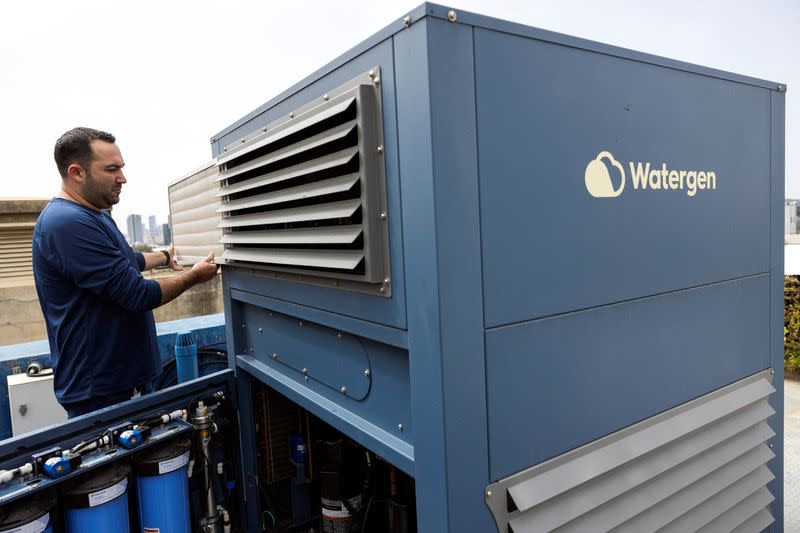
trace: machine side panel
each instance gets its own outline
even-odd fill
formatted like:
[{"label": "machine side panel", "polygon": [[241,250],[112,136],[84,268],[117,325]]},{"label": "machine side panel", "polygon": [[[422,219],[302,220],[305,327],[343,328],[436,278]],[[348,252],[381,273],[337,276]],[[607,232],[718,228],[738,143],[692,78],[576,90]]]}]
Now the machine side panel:
[{"label": "machine side panel", "polygon": [[386,176],[387,220],[389,227],[389,251],[391,266],[392,298],[386,298],[342,289],[276,279],[269,273],[247,268],[225,269],[225,275],[231,288],[247,291],[290,302],[301,303],[308,307],[327,311],[400,329],[406,329],[405,288],[405,278],[403,267],[402,229],[398,162],[394,66],[391,41],[387,40],[364,52],[275,105],[254,116],[219,139],[223,146],[235,142],[312,100],[321,98],[326,92],[337,87],[376,66],[380,68],[384,133],[384,155]]},{"label": "machine side panel", "polygon": [[776,522],[771,526],[771,531],[782,531],[783,518],[784,484],[784,372],[783,364],[784,358],[783,328],[784,320],[783,304],[784,298],[784,281],[783,206],[785,183],[785,92],[773,92],[771,98],[771,200],[772,204],[770,245],[771,249],[770,293],[770,350],[771,366],[775,373],[773,383],[777,391],[771,398],[771,404],[778,414],[769,421],[776,433],[770,444],[774,445],[775,458],[768,464],[776,479],[770,484],[770,490],[776,497],[771,509]]},{"label": "machine side panel", "polygon": [[500,479],[729,384],[770,366],[769,341],[769,275],[761,275],[560,316],[492,329],[486,332],[488,400],[491,478]]},{"label": "machine side panel", "polygon": [[770,93],[767,89],[599,53],[476,28],[475,33],[485,317],[487,328],[768,272],[770,268]]}]

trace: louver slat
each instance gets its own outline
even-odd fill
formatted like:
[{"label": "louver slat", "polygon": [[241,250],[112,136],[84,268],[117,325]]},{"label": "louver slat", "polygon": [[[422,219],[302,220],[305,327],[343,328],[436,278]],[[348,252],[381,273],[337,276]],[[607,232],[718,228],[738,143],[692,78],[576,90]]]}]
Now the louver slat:
[{"label": "louver slat", "polygon": [[358,154],[358,148],[350,148],[307,162],[302,163],[283,169],[249,179],[236,184],[222,187],[217,195],[219,197],[243,192],[256,188],[323,171],[346,165]]},{"label": "louver slat", "polygon": [[762,531],[774,521],[774,518],[767,508],[760,511],[752,517],[730,532],[733,533],[758,533]]},{"label": "louver slat", "polygon": [[248,215],[234,216],[223,219],[219,226],[223,228],[231,228],[295,222],[304,222],[349,217],[353,215],[360,205],[360,200],[356,199],[321,205],[313,205],[276,211]]},{"label": "louver slat", "polygon": [[703,533],[726,532],[732,531],[737,527],[743,524],[758,513],[764,510],[774,499],[773,495],[763,486],[755,492],[731,508],[725,513],[702,528],[698,531]]},{"label": "louver slat", "polygon": [[264,232],[258,231],[251,231],[225,234],[220,242],[225,243],[248,244],[307,244],[322,243],[351,244],[361,233],[361,226],[335,226],[337,227],[313,228],[304,228]]},{"label": "louver slat", "polygon": [[244,173],[276,162],[298,154],[308,150],[322,146],[344,138],[356,128],[356,121],[351,121],[331,130],[314,136],[308,139],[290,146],[284,149],[266,155],[244,164],[235,167],[231,170],[227,170],[219,175],[215,181],[220,181],[234,177]]},{"label": "louver slat", "polygon": [[252,262],[299,265],[311,267],[353,270],[363,258],[363,254],[359,251],[313,250],[244,250],[240,249],[236,250],[226,249],[223,254],[224,259]]},{"label": "louver slat", "polygon": [[217,212],[225,212],[269,205],[302,199],[310,198],[343,192],[350,190],[360,178],[357,173],[286,189],[227,202],[219,208]]},{"label": "louver slat", "polygon": [[[765,487],[773,476],[765,466],[774,456],[766,443],[775,433],[765,421],[775,413],[766,400],[774,390],[768,380],[769,374],[762,372],[529,469],[489,485],[487,503],[496,519],[499,530],[517,533],[540,531],[604,531],[629,532],[650,531],[679,524],[675,531],[695,530],[718,518],[725,510]],[[755,515],[760,513],[762,523],[764,505],[725,519],[733,528],[748,522]],[[718,512],[713,516],[701,515],[709,501]]]},{"label": "louver slat", "polygon": [[247,146],[245,149],[232,152],[231,154],[218,160],[218,164],[224,165],[231,161],[251,152],[273,143],[295,133],[299,132],[325,120],[345,112],[354,102],[355,98],[352,97],[334,105],[319,113],[310,114],[308,118],[299,117],[290,125],[272,133],[266,138]]}]

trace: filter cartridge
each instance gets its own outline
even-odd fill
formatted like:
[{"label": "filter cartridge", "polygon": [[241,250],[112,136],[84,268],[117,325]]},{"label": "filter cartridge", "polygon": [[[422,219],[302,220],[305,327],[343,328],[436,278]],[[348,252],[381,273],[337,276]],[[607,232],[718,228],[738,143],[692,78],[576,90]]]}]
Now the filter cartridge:
[{"label": "filter cartridge", "polygon": [[190,533],[190,519],[187,466],[189,462],[190,450],[190,443],[188,439],[178,438],[152,449],[148,449],[137,456],[134,463],[134,472],[136,476],[140,523],[144,531],[157,531],[175,533]]},{"label": "filter cartridge", "polygon": [[129,522],[127,490],[130,465],[119,462],[86,474],[78,478],[64,489],[62,498],[67,533],[79,533],[91,531],[113,531],[117,533],[129,533]]},{"label": "filter cartridge", "polygon": [[52,514],[55,508],[55,495],[49,495],[38,495],[22,499],[5,506],[0,507],[0,533],[52,533]]}]

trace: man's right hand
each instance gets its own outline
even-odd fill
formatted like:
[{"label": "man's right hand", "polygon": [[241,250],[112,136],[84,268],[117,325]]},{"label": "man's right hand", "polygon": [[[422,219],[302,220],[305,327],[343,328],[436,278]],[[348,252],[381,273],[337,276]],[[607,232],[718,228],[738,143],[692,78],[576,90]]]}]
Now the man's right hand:
[{"label": "man's right hand", "polygon": [[214,278],[220,266],[214,263],[214,254],[212,251],[206,258],[192,266],[191,272],[196,276],[196,283],[203,283],[209,281]]}]

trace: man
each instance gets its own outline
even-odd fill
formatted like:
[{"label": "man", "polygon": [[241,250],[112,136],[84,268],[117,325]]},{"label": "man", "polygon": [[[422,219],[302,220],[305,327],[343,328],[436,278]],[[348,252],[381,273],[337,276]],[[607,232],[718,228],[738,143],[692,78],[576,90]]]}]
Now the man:
[{"label": "man", "polygon": [[107,210],[118,203],[122,186],[127,182],[123,172],[124,162],[112,134],[88,128],[75,128],[62,135],[55,144],[54,157],[62,180],[60,192],[44,209],[35,225],[32,248],[35,283],[47,329],[54,372],[55,395],[70,418],[129,399],[137,389],[141,390],[161,372],[152,309],[170,301],[194,285],[211,280],[219,269],[213,260],[213,253],[190,269],[170,278],[145,281],[140,272],[163,264],[182,271],[168,252],[141,253],[131,250]]}]

